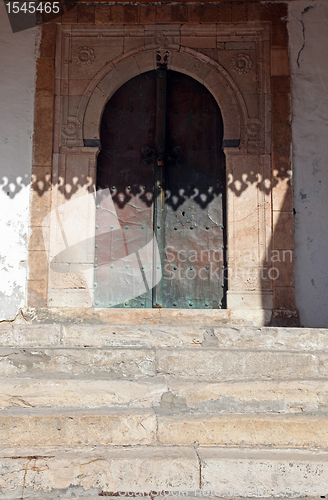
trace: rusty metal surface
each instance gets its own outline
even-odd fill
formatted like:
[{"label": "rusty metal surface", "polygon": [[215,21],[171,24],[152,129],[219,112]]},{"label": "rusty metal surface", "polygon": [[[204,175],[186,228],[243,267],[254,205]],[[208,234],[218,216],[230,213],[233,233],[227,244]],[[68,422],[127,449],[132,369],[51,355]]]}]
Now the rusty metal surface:
[{"label": "rusty metal surface", "polygon": [[221,308],[224,294],[224,269],[225,264],[223,194],[225,184],[224,161],[222,150],[223,125],[220,111],[213,97],[203,85],[186,75],[169,71],[167,86],[167,161],[165,173],[165,188],[166,192],[165,211],[165,264],[164,283],[165,307],[190,308]]},{"label": "rusty metal surface", "polygon": [[[162,69],[137,76],[119,89],[107,105],[103,117],[101,132],[102,150],[98,158],[96,236],[95,307],[125,306],[132,307],[201,308],[207,309],[224,307],[224,272],[225,260],[224,197],[225,177],[222,147],[222,118],[215,100],[205,87],[188,76]],[[162,279],[156,279],[159,271],[164,273]],[[154,245],[153,234],[159,246]]]}]

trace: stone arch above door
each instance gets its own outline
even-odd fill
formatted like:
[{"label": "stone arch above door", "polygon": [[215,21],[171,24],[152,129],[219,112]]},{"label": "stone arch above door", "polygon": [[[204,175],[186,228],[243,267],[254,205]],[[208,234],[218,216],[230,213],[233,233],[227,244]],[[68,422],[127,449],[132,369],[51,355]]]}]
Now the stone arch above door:
[{"label": "stone arch above door", "polygon": [[61,52],[57,58],[57,73],[61,80],[61,86],[58,94],[62,96],[56,107],[60,109],[61,133],[57,137],[57,146],[79,146],[97,145],[102,112],[107,101],[119,87],[134,76],[157,67],[157,56],[168,55],[167,68],[185,73],[204,84],[216,99],[222,112],[224,123],[224,142],[229,147],[239,147],[270,153],[269,123],[270,101],[269,89],[270,85],[268,66],[265,62],[269,52],[269,27],[267,23],[253,23],[246,25],[242,24],[230,25],[197,26],[164,25],[137,27],[128,30],[123,27],[109,26],[100,27],[96,26],[81,28],[77,26],[60,28]]},{"label": "stone arch above door", "polygon": [[[226,144],[238,145],[243,135],[248,122],[247,110],[245,102],[239,89],[232,77],[219,63],[210,58],[206,58],[199,52],[193,49],[185,50],[161,50],[146,47],[141,49],[138,54],[133,54],[128,59],[124,56],[117,60],[114,67],[109,63],[108,73],[99,80],[100,74],[96,76],[90,84],[87,93],[93,91],[84,108],[84,101],[79,110],[79,114],[84,117],[83,122],[83,137],[84,143],[90,144],[94,141],[99,140],[99,130],[102,113],[108,99],[127,81],[141,73],[156,69],[158,62],[155,57],[167,56],[167,68],[189,75],[207,87],[216,100],[222,112],[224,124],[224,140]],[[103,73],[107,70],[104,68]]]}]

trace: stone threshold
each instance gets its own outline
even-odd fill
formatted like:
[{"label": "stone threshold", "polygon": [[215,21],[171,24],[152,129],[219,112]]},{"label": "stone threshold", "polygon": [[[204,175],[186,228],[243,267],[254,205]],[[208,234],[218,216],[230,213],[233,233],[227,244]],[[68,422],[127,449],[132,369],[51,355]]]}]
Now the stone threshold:
[{"label": "stone threshold", "polygon": [[[231,311],[226,309],[215,309],[210,310],[202,309],[174,309],[154,308],[150,309],[128,308],[68,308],[26,308],[22,310],[22,315],[26,321],[34,323],[89,324],[148,325],[154,324],[179,325],[226,325],[232,322]],[[246,321],[236,320],[237,324],[252,324]]]}]

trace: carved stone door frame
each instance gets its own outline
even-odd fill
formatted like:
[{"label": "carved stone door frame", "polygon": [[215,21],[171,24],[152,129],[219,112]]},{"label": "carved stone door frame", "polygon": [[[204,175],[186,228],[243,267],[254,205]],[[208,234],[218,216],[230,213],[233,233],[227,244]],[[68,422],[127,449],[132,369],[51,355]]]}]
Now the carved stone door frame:
[{"label": "carved stone door frame", "polygon": [[[106,102],[125,82],[141,73],[155,69],[159,58],[166,58],[168,68],[189,75],[207,87],[217,101],[223,117],[227,186],[228,282],[227,305],[231,319],[267,324],[272,314],[272,276],[267,277],[269,265],[266,258],[272,237],[271,170],[270,24],[263,22],[245,24],[181,25],[159,25],[127,27],[121,26],[58,26],[56,61],[56,92],[55,101],[52,208],[46,224],[49,237],[49,263],[63,248],[65,236],[61,217],[70,203],[79,220],[69,226],[71,245],[78,239],[91,242],[94,235],[95,208],[92,193],[95,185],[97,156],[100,144],[100,122]],[[48,307],[93,307],[93,276],[94,248],[88,243],[82,264],[72,258],[61,261],[62,269],[49,266]],[[85,195],[82,212],[76,209]]]}]

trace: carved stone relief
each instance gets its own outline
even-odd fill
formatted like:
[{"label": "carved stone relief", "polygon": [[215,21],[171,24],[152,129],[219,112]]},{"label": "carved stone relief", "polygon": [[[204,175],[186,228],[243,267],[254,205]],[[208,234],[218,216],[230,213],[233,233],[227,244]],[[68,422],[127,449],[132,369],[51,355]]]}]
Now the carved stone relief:
[{"label": "carved stone relief", "polygon": [[238,54],[237,57],[233,58],[232,61],[232,66],[234,70],[235,71],[240,74],[244,74],[248,73],[251,69],[253,64],[251,58],[246,54]]},{"label": "carved stone relief", "polygon": [[[121,62],[131,60],[144,53],[144,60],[148,52],[152,50],[154,63],[148,69],[138,62],[141,72],[158,67],[170,67],[171,63],[177,60],[175,54],[189,54],[193,56],[193,61],[190,67],[182,70],[204,82],[214,67],[226,81],[239,104],[242,119],[241,128],[240,145],[243,153],[247,153],[248,148],[269,152],[270,146],[265,143],[266,111],[265,101],[269,84],[265,79],[265,68],[263,62],[266,52],[263,46],[268,45],[268,27],[264,23],[252,26],[240,24],[211,26],[199,25],[177,25],[137,26],[128,33],[123,26],[92,26],[82,29],[78,26],[69,28],[62,27],[63,51],[57,58],[57,70],[65,80],[62,93],[68,93],[80,101],[75,113],[63,107],[57,120],[63,123],[59,146],[83,147],[83,138],[83,122],[88,104],[98,83],[96,80],[98,75],[110,74],[111,70],[120,68]],[[84,81],[86,90],[82,96],[78,95],[82,86],[78,86],[77,81]],[[195,46],[199,40],[199,49]],[[217,46],[216,49],[205,48]],[[132,38],[139,42],[134,43]]]},{"label": "carved stone relief", "polygon": [[157,51],[156,56],[156,62],[157,68],[163,68],[161,69],[167,68],[170,54],[169,55],[169,51]]},{"label": "carved stone relief", "polygon": [[154,33],[153,38],[154,44],[160,46],[158,47],[163,48],[167,47],[173,43],[173,38],[166,33],[162,31],[160,31]]},{"label": "carved stone relief", "polygon": [[82,66],[84,65],[88,65],[92,64],[95,60],[95,51],[91,48],[86,46],[82,46],[84,47],[81,47],[76,51],[74,55],[74,59],[76,63]]},{"label": "carved stone relief", "polygon": [[246,134],[248,138],[248,145],[250,145],[250,143],[255,147],[261,147],[263,146],[262,139],[263,125],[260,120],[254,118],[248,120],[247,125],[243,127],[243,130]]},{"label": "carved stone relief", "polygon": [[68,116],[66,123],[62,127],[62,144],[68,146],[79,146],[83,145],[82,134],[82,126],[80,121],[76,117]]}]

